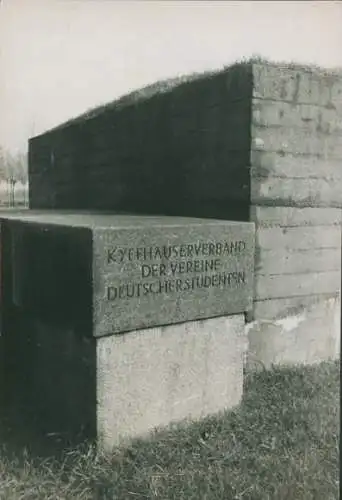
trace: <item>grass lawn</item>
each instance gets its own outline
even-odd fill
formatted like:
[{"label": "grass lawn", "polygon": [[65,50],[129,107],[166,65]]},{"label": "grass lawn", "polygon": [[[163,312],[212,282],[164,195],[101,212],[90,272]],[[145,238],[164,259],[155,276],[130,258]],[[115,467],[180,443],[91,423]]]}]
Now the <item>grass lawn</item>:
[{"label": "grass lawn", "polygon": [[58,459],[38,459],[23,453],[12,456],[4,443],[0,451],[0,499],[9,500],[30,499],[92,499],[153,499],[198,500],[202,499],[273,500],[334,500],[339,498],[339,389],[340,385],[339,362],[303,368],[279,368],[247,375],[244,400],[238,409],[192,424],[183,424],[155,434],[148,440],[138,440],[127,449],[118,449],[109,457],[98,455],[91,446],[82,449],[65,451]]}]

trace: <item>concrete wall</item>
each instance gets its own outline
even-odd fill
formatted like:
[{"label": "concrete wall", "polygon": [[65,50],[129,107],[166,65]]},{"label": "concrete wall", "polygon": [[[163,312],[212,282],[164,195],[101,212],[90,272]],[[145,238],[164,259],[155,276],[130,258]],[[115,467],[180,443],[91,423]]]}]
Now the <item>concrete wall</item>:
[{"label": "concrete wall", "polygon": [[82,117],[29,141],[30,208],[63,208],[121,210],[129,212],[224,218],[247,221],[250,194],[249,170],[251,70],[249,66],[236,66],[224,72],[203,77],[161,93],[156,92],[149,98],[131,96],[122,102],[111,104],[88,117]]},{"label": "concrete wall", "polygon": [[250,218],[256,225],[255,292],[254,315],[255,324],[250,326],[250,360],[260,360],[266,364],[296,361],[314,362],[339,355],[341,266],[342,176],[342,78],[325,75],[316,71],[289,69],[265,65],[253,65],[254,80],[252,104],[251,137],[251,199]]}]

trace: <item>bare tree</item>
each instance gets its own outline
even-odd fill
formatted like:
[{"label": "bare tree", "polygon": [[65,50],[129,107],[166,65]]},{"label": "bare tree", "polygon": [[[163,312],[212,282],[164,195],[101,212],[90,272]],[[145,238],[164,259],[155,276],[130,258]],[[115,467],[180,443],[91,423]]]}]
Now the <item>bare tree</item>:
[{"label": "bare tree", "polygon": [[[0,180],[6,181],[8,187],[9,197],[9,205],[14,207],[15,203],[15,186],[17,182],[21,182],[25,186],[27,183],[28,178],[27,159],[27,154],[20,152],[15,155],[7,151],[2,147],[0,147]],[[25,194],[25,187],[24,190],[24,202],[26,205]]]}]

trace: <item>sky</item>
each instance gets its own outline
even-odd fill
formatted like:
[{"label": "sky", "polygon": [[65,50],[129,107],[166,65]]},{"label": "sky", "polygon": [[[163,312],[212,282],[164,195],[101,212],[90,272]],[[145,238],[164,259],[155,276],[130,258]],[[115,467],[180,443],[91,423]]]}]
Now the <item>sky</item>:
[{"label": "sky", "polygon": [[93,107],[113,100],[128,92],[161,79],[213,69],[219,69],[241,58],[257,54],[275,60],[311,63],[326,67],[342,66],[342,1],[316,1],[202,1],[56,0],[0,0],[0,145],[13,153],[26,150],[28,138],[41,133]]}]

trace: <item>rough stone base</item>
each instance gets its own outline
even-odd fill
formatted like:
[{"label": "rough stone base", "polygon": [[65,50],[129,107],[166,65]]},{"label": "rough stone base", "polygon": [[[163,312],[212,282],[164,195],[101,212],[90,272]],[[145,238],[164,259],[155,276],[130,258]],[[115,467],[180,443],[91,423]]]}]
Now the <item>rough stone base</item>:
[{"label": "rough stone base", "polygon": [[269,368],[273,365],[286,364],[313,364],[332,359],[338,359],[340,355],[340,331],[341,305],[340,296],[316,303],[297,314],[280,319],[259,319],[245,326],[248,333],[249,347],[247,358],[247,369]]},{"label": "rough stone base", "polygon": [[104,337],[97,339],[97,431],[100,448],[107,450],[132,438],[145,435],[155,428],[185,419],[195,420],[204,416],[238,405],[241,399],[243,390],[243,361],[246,344],[246,339],[244,315],[227,316],[158,328],[145,329],[118,336]]}]

